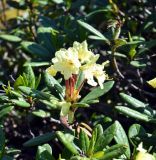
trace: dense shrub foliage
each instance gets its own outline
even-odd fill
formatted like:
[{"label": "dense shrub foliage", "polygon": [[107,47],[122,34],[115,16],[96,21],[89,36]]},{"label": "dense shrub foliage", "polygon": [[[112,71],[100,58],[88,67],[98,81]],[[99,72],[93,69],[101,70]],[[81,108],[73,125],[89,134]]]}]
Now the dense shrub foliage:
[{"label": "dense shrub foliage", "polygon": [[0,5],[0,89],[0,159],[5,160],[78,160],[156,160],[156,131],[155,127],[156,119],[156,56],[155,52],[156,44],[156,4],[155,0],[72,0],[1,0]]}]

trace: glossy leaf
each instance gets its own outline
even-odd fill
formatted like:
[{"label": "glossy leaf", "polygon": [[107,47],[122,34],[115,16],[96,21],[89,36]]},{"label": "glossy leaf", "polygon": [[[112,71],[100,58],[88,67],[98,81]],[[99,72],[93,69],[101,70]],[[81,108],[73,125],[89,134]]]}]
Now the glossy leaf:
[{"label": "glossy leaf", "polygon": [[124,130],[121,124],[117,121],[115,121],[116,128],[116,132],[114,137],[115,141],[119,144],[125,144],[123,145],[127,146],[127,150],[126,150],[125,154],[128,160],[129,159],[130,159],[131,154],[130,147],[129,143],[128,138],[125,131]]},{"label": "glossy leaf", "polygon": [[59,94],[62,99],[63,99],[64,95],[64,89],[63,88],[57,80],[53,77],[47,73],[45,71],[44,75],[45,79],[45,84],[46,84],[48,88],[53,89],[54,88],[58,94]]},{"label": "glossy leaf", "polygon": [[41,135],[29,140],[22,145],[25,147],[29,147],[39,145],[47,142],[55,138],[55,134],[53,133],[47,133],[42,135]]},{"label": "glossy leaf", "polygon": [[54,160],[53,156],[52,155],[52,150],[50,145],[49,144],[45,144],[41,146],[38,146],[37,154],[35,160]]},{"label": "glossy leaf", "polygon": [[35,88],[35,84],[36,80],[35,82],[35,76],[31,66],[30,65],[25,68],[25,72],[24,72],[26,75],[26,77],[28,81],[28,87],[33,88]]},{"label": "glossy leaf", "polygon": [[70,152],[76,155],[79,154],[78,150],[77,150],[72,142],[67,138],[63,132],[59,131],[57,131],[56,134],[58,138]]},{"label": "glossy leaf", "polygon": [[146,133],[146,132],[144,128],[139,124],[134,124],[130,126],[128,133],[129,138],[131,142],[134,146],[137,146],[138,144],[135,140],[136,137],[142,135],[142,136],[147,134]]},{"label": "glossy leaf", "polygon": [[0,111],[0,118],[1,118],[8,114],[12,111],[14,107],[13,106],[9,106],[1,110]]},{"label": "glossy leaf", "polygon": [[104,130],[103,134],[98,137],[97,136],[97,140],[94,148],[94,153],[98,151],[99,151],[103,150],[106,146],[107,145],[111,142],[114,137],[114,136],[116,132],[116,126],[117,125],[113,124],[112,125],[105,130]]},{"label": "glossy leaf", "polygon": [[81,129],[80,131],[79,140],[80,149],[85,153],[87,153],[87,152],[89,148],[89,142],[90,144],[89,139],[89,138],[87,134]]},{"label": "glossy leaf", "polygon": [[13,99],[10,101],[15,105],[19,106],[20,107],[24,107],[25,108],[30,107],[30,104],[27,102],[23,100],[19,100]]},{"label": "glossy leaf", "polygon": [[126,152],[127,147],[123,145],[116,147],[112,146],[116,149],[112,149],[112,151],[110,151],[106,153],[105,153],[103,158],[100,158],[100,160],[109,160],[113,159],[118,158]]},{"label": "glossy leaf", "polygon": [[34,42],[23,41],[21,44],[22,48],[33,55],[44,58],[49,58],[50,56],[50,54],[48,50],[40,45]]},{"label": "glossy leaf", "polygon": [[33,111],[32,114],[39,117],[44,118],[50,117],[50,113],[40,109],[39,110]]},{"label": "glossy leaf", "polygon": [[133,98],[133,97],[128,95],[124,93],[120,93],[121,98],[126,102],[136,108],[144,108],[148,105],[144,103],[135,98]]},{"label": "glossy leaf", "polygon": [[0,39],[1,39],[11,42],[20,42],[22,39],[16,36],[12,35],[4,34],[0,34]]},{"label": "glossy leaf", "polygon": [[150,120],[148,116],[139,112],[134,110],[127,107],[121,106],[116,106],[115,109],[120,113],[125,114],[123,115],[127,116],[140,120],[147,122],[151,121]]},{"label": "glossy leaf", "polygon": [[97,36],[103,39],[104,41],[108,42],[108,39],[101,33],[93,27],[85,22],[78,20],[78,23],[83,27]]},{"label": "glossy leaf", "polygon": [[100,86],[94,89],[81,100],[81,102],[86,103],[89,101],[94,100],[101,96],[105,94],[113,87],[114,83],[114,81],[110,81],[103,84],[103,89],[100,88]]},{"label": "glossy leaf", "polygon": [[48,54],[51,58],[52,56],[52,52],[56,51],[55,50],[53,45],[52,44],[53,40],[52,39],[52,33],[53,29],[50,27],[39,27],[37,31],[37,38],[40,44],[45,47],[49,54]]}]

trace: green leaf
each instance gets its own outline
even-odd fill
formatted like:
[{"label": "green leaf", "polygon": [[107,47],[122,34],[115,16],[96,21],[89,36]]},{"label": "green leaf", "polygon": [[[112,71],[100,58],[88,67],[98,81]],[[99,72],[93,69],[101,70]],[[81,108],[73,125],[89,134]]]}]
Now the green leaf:
[{"label": "green leaf", "polygon": [[49,110],[54,109],[61,109],[62,106],[57,105],[57,101],[51,100],[52,101],[43,100],[39,100],[40,102],[48,106],[48,109],[51,109]]},{"label": "green leaf", "polygon": [[49,144],[45,144],[41,146],[38,146],[38,148],[35,160],[54,160],[53,156],[52,155],[52,150],[50,145]]},{"label": "green leaf", "polygon": [[100,86],[94,89],[81,100],[82,103],[87,103],[89,101],[96,99],[101,96],[105,94],[113,87],[114,83],[114,81],[110,81],[103,84],[103,89],[100,88]]},{"label": "green leaf", "polygon": [[0,158],[1,160],[4,154],[5,148],[5,135],[2,128],[0,126]]},{"label": "green leaf", "polygon": [[93,130],[92,136],[90,142],[89,148],[87,152],[88,155],[92,155],[94,150],[94,149],[97,139],[103,135],[103,129],[101,125],[99,123],[98,126],[97,124]]},{"label": "green leaf", "polygon": [[14,90],[11,90],[10,93],[14,96],[18,98],[22,98],[23,96],[18,92]]},{"label": "green leaf", "polygon": [[16,36],[12,35],[5,34],[1,34],[0,36],[0,40],[1,39],[11,42],[20,42],[22,39]]},{"label": "green leaf", "polygon": [[53,89],[54,88],[55,89],[62,99],[63,99],[65,92],[64,94],[64,89],[63,88],[57,80],[46,72],[44,74],[45,79],[45,83],[46,85],[49,89]]},{"label": "green leaf", "polygon": [[60,116],[64,116],[63,117],[68,115],[71,105],[71,103],[67,103],[63,104],[63,105],[61,109]]},{"label": "green leaf", "polygon": [[26,108],[30,107],[30,104],[27,102],[23,100],[19,100],[13,99],[11,100],[10,100],[14,105],[18,105],[17,106]]},{"label": "green leaf", "polygon": [[138,100],[138,99],[132,97],[124,93],[120,93],[121,98],[126,102],[135,108],[144,108],[148,105],[144,103],[143,102]]},{"label": "green leaf", "polygon": [[15,90],[18,90],[18,87],[21,86],[26,86],[26,84],[24,80],[23,76],[20,75],[16,80],[15,79],[14,86]]},{"label": "green leaf", "polygon": [[99,159],[103,158],[104,154],[104,151],[99,151],[95,153],[94,153],[92,157],[93,158]]},{"label": "green leaf", "polygon": [[29,140],[22,145],[25,147],[29,147],[39,145],[47,142],[50,141],[55,138],[55,134],[53,133],[48,133],[41,135]]},{"label": "green leaf", "polygon": [[45,58],[50,58],[50,54],[48,50],[40,45],[34,42],[24,41],[21,43],[22,48],[33,55],[44,58],[47,59]]},{"label": "green leaf", "polygon": [[37,38],[40,44],[46,48],[49,52],[50,53],[50,57],[52,57],[52,55],[51,52],[52,54],[55,50],[55,49],[53,45],[52,46],[53,42],[52,36],[53,28],[49,27],[39,27],[37,31]]},{"label": "green leaf", "polygon": [[103,133],[103,134],[98,137],[97,136],[97,140],[94,148],[94,153],[100,151],[102,151],[112,140],[116,132],[116,126],[117,125],[113,124],[111,126],[106,129]]},{"label": "green leaf", "polygon": [[104,41],[109,42],[109,41],[106,37],[93,27],[90,25],[82,21],[78,20],[78,23],[83,27],[97,36],[103,39]]},{"label": "green leaf", "polygon": [[9,106],[1,110],[0,111],[0,118],[4,117],[4,116],[12,111],[14,107],[13,106]]},{"label": "green leaf", "polygon": [[98,130],[94,129],[92,135],[90,142],[89,148],[87,152],[87,156],[88,154],[89,156],[93,154],[94,148],[96,142],[97,136],[97,131]]},{"label": "green leaf", "polygon": [[80,72],[77,78],[76,85],[75,89],[76,88],[77,90],[81,85],[83,82],[85,78],[84,74],[82,73],[84,72]]},{"label": "green leaf", "polygon": [[17,87],[19,88],[19,90],[28,96],[39,99],[40,100],[50,100],[57,99],[55,97],[50,94],[46,93],[44,93],[44,92],[29,88],[30,87],[21,86]]},{"label": "green leaf", "polygon": [[99,125],[96,125],[95,129],[97,134],[97,138],[103,135],[103,129],[102,125],[98,124]]},{"label": "green leaf", "polygon": [[108,148],[110,149],[109,153],[106,149],[106,153],[105,153],[103,158],[100,158],[100,160],[111,160],[117,158],[118,158],[126,152],[127,147],[124,145],[120,145],[122,146],[113,146],[112,145],[113,149],[112,148]]},{"label": "green leaf", "polygon": [[88,136],[81,128],[79,136],[79,145],[81,150],[85,153],[87,153],[87,152],[89,148],[89,142],[90,144]]},{"label": "green leaf", "polygon": [[25,72],[28,83],[28,87],[33,88],[35,88],[35,76],[31,66],[30,65],[25,68]]},{"label": "green leaf", "polygon": [[57,131],[56,134],[58,138],[70,152],[76,155],[79,154],[79,153],[75,146],[68,137],[66,137],[64,133],[60,131]]},{"label": "green leaf", "polygon": [[138,68],[145,68],[147,65],[148,64],[140,61],[131,61],[130,64],[135,67]]},{"label": "green leaf", "polygon": [[101,41],[104,41],[104,39],[98,36],[91,35],[87,37],[90,39]]},{"label": "green leaf", "polygon": [[35,89],[37,89],[40,83],[41,79],[41,74],[38,74],[40,75],[36,78],[35,83]]},{"label": "green leaf", "polygon": [[115,121],[116,128],[116,132],[114,137],[115,141],[119,144],[125,144],[123,145],[127,146],[127,151],[126,149],[125,156],[128,158],[126,159],[130,159],[131,154],[130,149],[130,147],[127,136],[121,124],[117,121]]},{"label": "green leaf", "polygon": [[150,121],[149,116],[146,115],[134,110],[124,106],[116,106],[115,109],[120,113],[125,114],[123,115],[127,116],[140,120],[147,122],[149,122]]},{"label": "green leaf", "polygon": [[132,144],[136,147],[138,144],[139,143],[135,141],[135,138],[138,136],[143,135],[141,136],[146,135],[146,132],[144,128],[139,124],[134,124],[130,126],[128,133],[129,138]]},{"label": "green leaf", "polygon": [[115,39],[113,43],[115,44],[113,44],[115,49],[121,46],[126,44],[127,43],[126,40],[122,39]]},{"label": "green leaf", "polygon": [[50,117],[50,113],[40,109],[39,110],[33,111],[32,114],[39,117],[44,118]]}]

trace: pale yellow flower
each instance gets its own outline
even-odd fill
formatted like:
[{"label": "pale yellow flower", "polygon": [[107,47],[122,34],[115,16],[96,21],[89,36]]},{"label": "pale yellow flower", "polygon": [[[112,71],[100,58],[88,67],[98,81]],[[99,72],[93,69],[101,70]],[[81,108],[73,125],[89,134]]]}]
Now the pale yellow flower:
[{"label": "pale yellow flower", "polygon": [[[82,70],[84,74],[86,79],[87,79],[87,83],[92,86],[97,86],[97,84],[99,84],[102,90],[103,88],[103,84],[104,82],[108,77],[104,70],[104,67],[107,62],[108,64],[108,60],[106,63],[105,61],[102,65],[94,63],[90,63],[85,65],[81,67],[81,71]],[[97,82],[94,80],[97,79]]]},{"label": "pale yellow flower", "polygon": [[73,43],[73,47],[78,53],[78,57],[81,63],[88,62],[89,61],[94,57],[96,57],[98,60],[99,56],[98,54],[96,55],[94,55],[94,53],[88,50],[88,45],[86,41],[84,41],[81,43],[80,43],[76,41]]},{"label": "pale yellow flower", "polygon": [[50,67],[46,69],[46,72],[52,76],[55,76],[57,72],[54,68],[54,66],[52,64]]},{"label": "pale yellow flower", "polygon": [[154,88],[156,88],[156,78],[153,79],[146,82]]},{"label": "pale yellow flower", "polygon": [[137,150],[139,151],[137,155],[136,156],[135,160],[155,160],[154,156],[146,152],[148,151],[143,148],[143,143],[141,142],[138,147]]},{"label": "pale yellow flower", "polygon": [[56,57],[52,59],[53,65],[53,67],[56,71],[61,72],[62,76],[63,74],[66,81],[67,80],[73,75],[71,74],[78,74],[80,66],[81,66],[81,64],[78,58],[78,54],[76,50],[72,48],[67,49],[69,50],[64,49],[60,49],[60,50],[56,52],[55,56]]}]

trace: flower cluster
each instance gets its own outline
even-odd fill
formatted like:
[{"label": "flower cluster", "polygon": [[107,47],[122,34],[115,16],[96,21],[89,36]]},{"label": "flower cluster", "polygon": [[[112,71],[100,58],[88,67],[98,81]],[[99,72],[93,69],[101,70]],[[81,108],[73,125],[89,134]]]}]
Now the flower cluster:
[{"label": "flower cluster", "polygon": [[[73,46],[67,49],[61,49],[55,53],[55,57],[52,60],[53,65],[50,66],[47,70],[47,71],[50,75],[55,76],[57,72],[59,72],[64,76],[66,87],[66,97],[72,97],[72,99],[75,99],[75,96],[76,98],[80,89],[77,92],[74,88],[75,85],[77,80],[77,76],[81,71],[84,75],[85,80],[86,79],[88,84],[92,86],[96,86],[99,84],[102,89],[104,81],[107,79],[107,76],[104,70],[104,67],[107,62],[107,61],[102,64],[98,64],[96,63],[99,57],[99,54],[95,54],[89,50],[88,49],[88,45],[86,41],[81,42],[83,43],[75,42],[74,41]],[[97,82],[95,80],[96,78]]]}]

